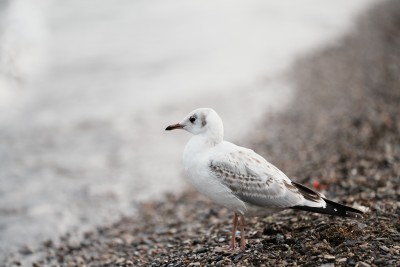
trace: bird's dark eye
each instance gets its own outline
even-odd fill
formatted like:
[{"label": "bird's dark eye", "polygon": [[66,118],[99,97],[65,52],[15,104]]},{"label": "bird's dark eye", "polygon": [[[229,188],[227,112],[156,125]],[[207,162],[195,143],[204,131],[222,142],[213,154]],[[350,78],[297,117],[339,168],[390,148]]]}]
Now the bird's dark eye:
[{"label": "bird's dark eye", "polygon": [[196,116],[194,115],[190,117],[189,121],[193,124],[196,120]]}]

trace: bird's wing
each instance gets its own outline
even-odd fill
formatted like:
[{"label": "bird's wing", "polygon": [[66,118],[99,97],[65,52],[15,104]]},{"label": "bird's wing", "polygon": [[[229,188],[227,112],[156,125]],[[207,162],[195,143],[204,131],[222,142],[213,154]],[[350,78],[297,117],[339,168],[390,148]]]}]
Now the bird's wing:
[{"label": "bird's wing", "polygon": [[269,207],[286,208],[302,205],[314,207],[323,207],[326,203],[322,198],[324,196],[304,186],[294,183],[281,171],[258,154],[251,150],[240,147],[236,147],[236,149],[230,149],[229,153],[218,154],[210,158],[209,166],[209,170],[214,177],[231,190],[233,194],[243,201],[252,205]]}]

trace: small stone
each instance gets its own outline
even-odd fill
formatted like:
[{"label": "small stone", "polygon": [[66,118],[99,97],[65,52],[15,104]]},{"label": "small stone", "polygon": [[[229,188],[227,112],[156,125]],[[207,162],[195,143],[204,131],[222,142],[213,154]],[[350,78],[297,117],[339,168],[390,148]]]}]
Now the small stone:
[{"label": "small stone", "polygon": [[255,246],[255,249],[261,250],[263,248],[263,244],[259,243],[261,244],[255,244],[254,248]]},{"label": "small stone", "polygon": [[29,255],[33,253],[33,249],[30,247],[26,245],[22,247],[19,251],[22,255]]},{"label": "small stone", "polygon": [[223,241],[224,243],[226,239],[224,238],[220,238],[219,237],[218,242],[222,243]]},{"label": "small stone", "polygon": [[356,261],[353,257],[348,259],[347,260],[347,264],[351,266],[355,266],[356,265]]},{"label": "small stone", "polygon": [[235,262],[240,260],[243,256],[243,255],[242,251],[241,253],[239,253],[235,256],[233,260],[235,261]]},{"label": "small stone", "polygon": [[356,243],[356,241],[354,240],[347,240],[344,242],[346,246],[354,246]]},{"label": "small stone", "polygon": [[357,263],[356,267],[371,267],[371,265],[367,263],[361,261]]},{"label": "small stone", "polygon": [[43,245],[48,248],[54,247],[52,246],[54,245],[52,240],[48,240],[44,242],[43,241]]},{"label": "small stone", "polygon": [[367,227],[367,224],[363,223],[357,223],[358,230],[359,229],[361,230]]},{"label": "small stone", "polygon": [[284,241],[284,236],[283,235],[278,233],[277,235],[276,233],[276,240],[278,244],[285,242]]},{"label": "small stone", "polygon": [[199,247],[195,249],[194,252],[197,253],[203,253],[207,251],[207,248],[203,247]]},{"label": "small stone", "polygon": [[129,266],[133,266],[133,262],[131,260],[127,260],[125,264]]},{"label": "small stone", "polygon": [[376,258],[374,261],[374,262],[376,265],[380,265],[387,264],[387,260],[384,258]]},{"label": "small stone", "polygon": [[74,260],[78,263],[76,264],[82,265],[86,262],[85,261],[82,257],[78,257]]},{"label": "small stone", "polygon": [[172,229],[169,229],[168,233],[173,234],[175,234],[179,231],[175,228],[170,228]]},{"label": "small stone", "polygon": [[214,261],[219,262],[221,260],[223,260],[223,256],[221,255],[219,255],[215,257],[214,260]]},{"label": "small stone", "polygon": [[336,257],[332,255],[326,254],[328,255],[324,255],[323,258],[327,260],[335,260]]},{"label": "small stone", "polygon": [[217,262],[216,265],[216,266],[220,267],[218,266],[223,266],[224,262],[224,260],[221,260]]},{"label": "small stone", "polygon": [[125,259],[123,258],[119,258],[114,262],[117,264],[123,264],[125,261]]},{"label": "small stone", "polygon": [[263,234],[266,235],[273,235],[277,233],[277,231],[273,228],[269,226],[267,227],[265,227],[263,231]]},{"label": "small stone", "polygon": [[386,252],[389,252],[390,250],[387,246],[381,245],[383,246],[379,246],[379,248]]},{"label": "small stone", "polygon": [[120,238],[114,238],[112,241],[114,245],[122,245],[124,243],[122,239]]}]

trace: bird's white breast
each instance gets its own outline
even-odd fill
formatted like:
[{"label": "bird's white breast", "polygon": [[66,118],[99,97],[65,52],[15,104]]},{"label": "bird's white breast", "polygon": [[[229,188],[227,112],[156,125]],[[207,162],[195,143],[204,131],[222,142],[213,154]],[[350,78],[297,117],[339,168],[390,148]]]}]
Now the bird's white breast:
[{"label": "bird's white breast", "polygon": [[186,146],[183,155],[183,164],[185,173],[193,186],[201,193],[215,202],[235,212],[245,214],[247,209],[246,204],[235,196],[231,191],[231,190],[221,183],[211,172],[209,167],[213,149],[206,145],[200,136],[193,136]]}]

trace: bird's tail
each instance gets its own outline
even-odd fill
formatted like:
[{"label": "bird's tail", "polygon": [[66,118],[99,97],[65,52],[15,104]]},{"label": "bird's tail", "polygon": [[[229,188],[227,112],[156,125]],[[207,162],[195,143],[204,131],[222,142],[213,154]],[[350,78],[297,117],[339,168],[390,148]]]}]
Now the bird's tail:
[{"label": "bird's tail", "polygon": [[357,209],[329,200],[325,198],[321,198],[326,202],[326,207],[319,207],[301,206],[297,206],[291,207],[294,209],[308,211],[313,212],[338,216],[345,217],[356,217],[354,218],[362,217],[363,212]]}]

